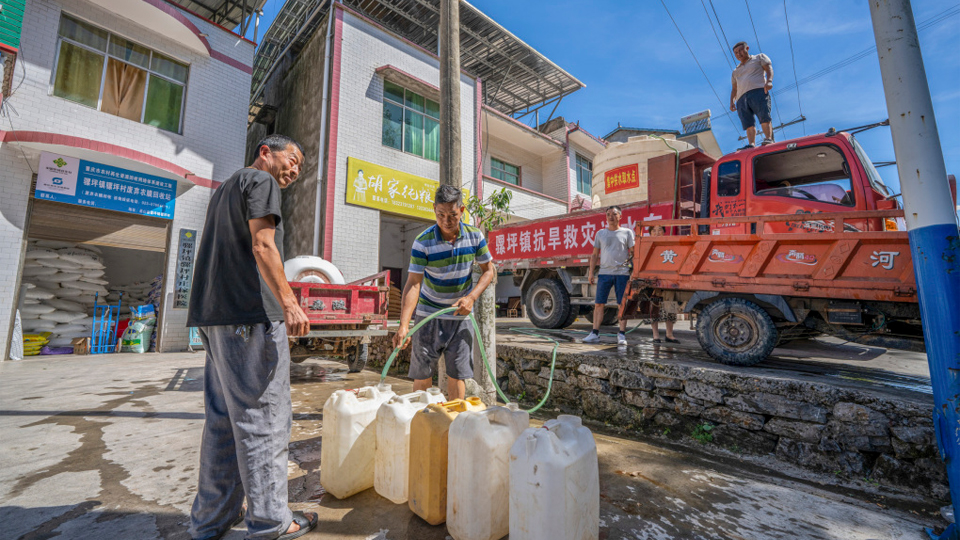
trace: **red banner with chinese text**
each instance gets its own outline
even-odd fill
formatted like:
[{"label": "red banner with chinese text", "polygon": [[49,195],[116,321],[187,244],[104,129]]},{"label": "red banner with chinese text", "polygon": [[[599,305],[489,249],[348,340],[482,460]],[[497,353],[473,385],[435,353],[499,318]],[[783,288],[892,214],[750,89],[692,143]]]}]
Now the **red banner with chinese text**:
[{"label": "red banner with chinese text", "polygon": [[604,176],[605,184],[605,193],[609,194],[613,192],[639,187],[639,178],[638,163],[616,168],[605,172]]},{"label": "red banner with chinese text", "polygon": [[[520,224],[505,226],[490,232],[488,240],[489,248],[496,261],[520,259],[578,257],[587,257],[592,253],[596,232],[608,226],[604,208],[595,211],[567,217],[558,216],[555,220],[542,220],[528,225]],[[647,219],[670,219],[672,206],[668,203],[649,206],[624,207],[620,226],[633,230],[637,222]]]}]

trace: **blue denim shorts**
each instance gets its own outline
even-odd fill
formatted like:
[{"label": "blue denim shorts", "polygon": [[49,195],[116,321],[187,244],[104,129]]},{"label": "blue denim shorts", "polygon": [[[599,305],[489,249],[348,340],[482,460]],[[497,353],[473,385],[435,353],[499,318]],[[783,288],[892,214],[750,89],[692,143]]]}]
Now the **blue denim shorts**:
[{"label": "blue denim shorts", "polygon": [[754,116],[758,118],[761,123],[771,123],[771,98],[769,94],[764,92],[763,88],[757,88],[749,91],[742,95],[736,104],[737,110],[743,129],[755,127]]},{"label": "blue denim shorts", "polygon": [[622,302],[623,296],[629,279],[629,275],[598,275],[595,304],[606,304],[609,294],[611,288],[614,287],[618,305]]}]

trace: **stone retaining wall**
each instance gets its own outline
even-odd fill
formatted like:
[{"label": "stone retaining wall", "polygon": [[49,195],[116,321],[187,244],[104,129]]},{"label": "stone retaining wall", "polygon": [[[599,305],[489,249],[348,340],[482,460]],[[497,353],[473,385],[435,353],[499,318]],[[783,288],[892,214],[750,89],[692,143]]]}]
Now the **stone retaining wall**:
[{"label": "stone retaining wall", "polygon": [[[647,434],[700,441],[707,448],[719,446],[738,453],[769,454],[808,469],[913,490],[940,500],[949,500],[946,473],[935,443],[931,417],[933,397],[913,392],[885,392],[866,387],[838,385],[821,380],[795,380],[761,368],[739,368],[673,360],[663,363],[625,355],[573,353],[559,353],[548,407]],[[507,395],[526,403],[538,401],[547,389],[550,352],[498,343],[497,378]]]}]

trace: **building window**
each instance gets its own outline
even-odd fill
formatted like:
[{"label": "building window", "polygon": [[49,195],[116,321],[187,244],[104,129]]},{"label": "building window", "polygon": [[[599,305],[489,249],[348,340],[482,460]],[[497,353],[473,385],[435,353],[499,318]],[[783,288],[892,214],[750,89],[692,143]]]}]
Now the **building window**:
[{"label": "building window", "polygon": [[401,87],[388,81],[384,81],[382,143],[387,146],[435,161],[439,161],[439,104],[422,96]]},{"label": "building window", "polygon": [[578,191],[586,195],[591,195],[592,181],[592,162],[588,159],[576,153],[577,188]]},{"label": "building window", "polygon": [[104,112],[180,134],[184,94],[189,68],[176,60],[101,29],[63,14],[60,21],[56,66],[54,70],[53,94],[58,96]]},{"label": "building window", "polygon": [[515,165],[509,164],[500,160],[495,158],[491,158],[491,176],[499,180],[518,186],[520,185],[520,167]]}]

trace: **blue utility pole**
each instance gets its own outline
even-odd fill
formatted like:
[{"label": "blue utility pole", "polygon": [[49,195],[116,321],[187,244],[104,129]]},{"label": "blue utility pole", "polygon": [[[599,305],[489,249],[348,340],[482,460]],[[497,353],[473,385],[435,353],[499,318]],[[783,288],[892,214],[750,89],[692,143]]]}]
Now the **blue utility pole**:
[{"label": "blue utility pole", "polygon": [[[905,216],[919,293],[921,315],[935,403],[933,417],[939,449],[946,466],[955,517],[960,518],[960,243],[954,199],[951,194],[910,0],[868,0],[872,19],[902,192]],[[957,524],[953,524],[938,537],[928,530],[934,540],[958,540],[960,533]]]}]

